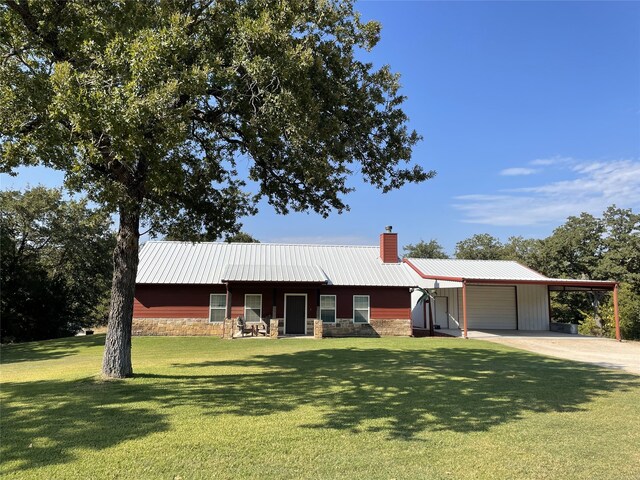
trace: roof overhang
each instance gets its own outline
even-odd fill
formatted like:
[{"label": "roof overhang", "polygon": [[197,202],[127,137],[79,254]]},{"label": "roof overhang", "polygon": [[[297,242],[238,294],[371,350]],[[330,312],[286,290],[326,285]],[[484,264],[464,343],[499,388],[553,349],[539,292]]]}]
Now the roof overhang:
[{"label": "roof overhang", "polygon": [[461,284],[484,284],[507,285],[547,285],[551,291],[607,291],[614,290],[618,282],[610,281],[570,279],[547,278],[533,279],[501,278],[484,278],[456,277],[433,275],[426,274],[406,259],[403,261],[412,268],[421,278],[429,280],[438,280],[452,282],[458,282]]},{"label": "roof overhang", "polygon": [[222,283],[234,282],[253,283],[257,282],[282,283],[305,283],[324,284],[328,283],[328,279],[320,267],[316,265],[280,265],[276,264],[260,265],[238,264],[230,264],[225,266],[221,278]]},{"label": "roof overhang", "polygon": [[466,283],[493,284],[517,284],[546,285],[550,287],[562,287],[566,288],[571,287],[583,289],[591,289],[612,290],[615,286],[617,282],[605,281],[569,279],[563,279],[549,278],[537,280],[523,279],[477,279],[469,278],[467,279],[463,279]]},{"label": "roof overhang", "polygon": [[267,286],[271,287],[280,286],[302,287],[307,286],[324,286],[329,285],[327,281],[318,281],[296,280],[223,280],[223,285],[236,286],[240,285],[247,286]]}]

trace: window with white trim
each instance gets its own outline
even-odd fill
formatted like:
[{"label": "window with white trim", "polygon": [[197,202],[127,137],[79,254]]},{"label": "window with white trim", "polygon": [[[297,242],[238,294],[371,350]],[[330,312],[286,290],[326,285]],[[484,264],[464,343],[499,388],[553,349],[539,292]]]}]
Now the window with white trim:
[{"label": "window with white trim", "polygon": [[210,294],[210,311],[209,322],[213,323],[218,322],[223,322],[226,315],[226,294]]},{"label": "window with white trim", "polygon": [[320,319],[325,323],[335,323],[336,319],[336,295],[320,295]]},{"label": "window with white trim", "polygon": [[262,294],[245,294],[245,321],[248,323],[256,323],[260,322],[262,315]]},{"label": "window with white trim", "polygon": [[368,295],[354,295],[353,300],[353,319],[354,323],[368,323],[370,316],[370,303]]}]

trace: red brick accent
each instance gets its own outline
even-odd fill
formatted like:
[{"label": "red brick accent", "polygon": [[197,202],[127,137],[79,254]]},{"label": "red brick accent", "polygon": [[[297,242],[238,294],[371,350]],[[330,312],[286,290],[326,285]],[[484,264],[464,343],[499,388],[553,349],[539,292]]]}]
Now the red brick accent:
[{"label": "red brick accent", "polygon": [[382,233],[380,236],[380,257],[384,263],[398,263],[398,242],[397,233]]}]

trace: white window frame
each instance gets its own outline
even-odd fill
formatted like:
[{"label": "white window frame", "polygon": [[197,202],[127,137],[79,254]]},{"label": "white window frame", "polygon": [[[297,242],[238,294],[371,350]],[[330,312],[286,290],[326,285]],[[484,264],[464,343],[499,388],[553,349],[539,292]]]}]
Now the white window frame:
[{"label": "white window frame", "polygon": [[[337,319],[337,299],[336,295],[320,295],[319,310],[319,314],[320,318],[318,319],[322,320],[322,311],[325,310],[333,310],[334,314],[334,318],[333,322],[324,322],[323,320],[323,323],[336,323]],[[331,309],[326,308],[322,308],[322,297],[333,297],[334,301],[334,307]]]},{"label": "white window frame", "polygon": [[[209,323],[222,323],[226,317],[227,303],[227,297],[226,293],[210,293],[209,318]],[[214,308],[212,300],[214,296],[221,296],[225,298],[224,307],[216,306]],[[212,314],[214,310],[222,310],[224,313],[223,320],[212,320]]]},{"label": "white window frame", "polygon": [[[361,324],[370,323],[371,318],[370,315],[370,295],[353,295],[353,316],[352,320],[354,324]],[[356,309],[356,300],[355,302],[356,297],[366,297],[368,302],[367,311],[367,321],[365,322],[356,322],[356,316],[355,314],[356,310],[364,310],[360,308]]]},{"label": "white window frame", "polygon": [[[244,318],[247,323],[258,324],[262,318],[262,294],[245,294],[244,299]],[[260,320],[256,321],[249,322],[247,315],[247,297],[250,296],[256,296],[260,298],[259,319]]]}]

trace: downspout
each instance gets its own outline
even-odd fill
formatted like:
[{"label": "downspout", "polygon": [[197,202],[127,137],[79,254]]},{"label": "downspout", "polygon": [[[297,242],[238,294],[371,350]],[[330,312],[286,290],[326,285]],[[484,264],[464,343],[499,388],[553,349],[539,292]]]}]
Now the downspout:
[{"label": "downspout", "polygon": [[462,293],[463,299],[463,336],[465,339],[468,338],[467,310],[466,286],[466,281],[467,280],[463,279]]},{"label": "downspout", "polygon": [[421,303],[423,303],[423,327],[426,331],[427,327],[427,315],[426,304],[426,300],[425,300]]},{"label": "downspout", "polygon": [[551,299],[551,294],[550,285],[547,285],[547,298],[548,304],[549,326],[549,330],[551,330],[551,323],[553,320],[552,306]]},{"label": "downspout", "polygon": [[277,317],[277,288],[273,288],[272,297],[272,319],[276,319]]},{"label": "downspout", "polygon": [[616,340],[621,342],[620,324],[619,320],[618,299],[618,291],[619,287],[618,283],[616,283],[613,290],[614,315]]},{"label": "downspout", "polygon": [[223,321],[223,331],[222,338],[226,338],[226,333],[227,319],[231,319],[231,313],[230,311],[231,303],[229,286],[229,282],[225,282],[226,292],[225,321]]},{"label": "downspout", "polygon": [[431,337],[435,336],[434,331],[433,317],[432,312],[432,308],[433,306],[431,301],[433,297],[432,298],[430,294],[429,299],[429,327],[430,335]]}]

